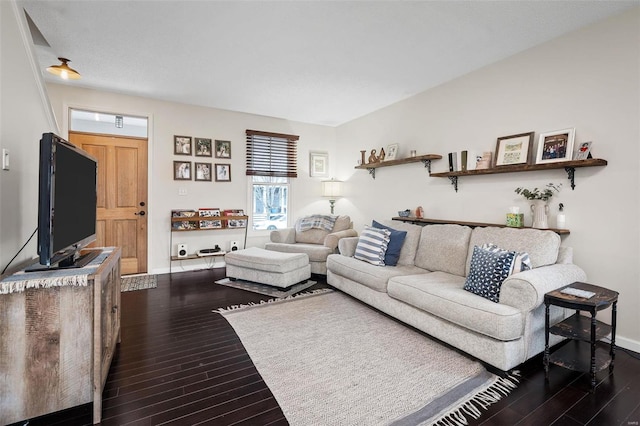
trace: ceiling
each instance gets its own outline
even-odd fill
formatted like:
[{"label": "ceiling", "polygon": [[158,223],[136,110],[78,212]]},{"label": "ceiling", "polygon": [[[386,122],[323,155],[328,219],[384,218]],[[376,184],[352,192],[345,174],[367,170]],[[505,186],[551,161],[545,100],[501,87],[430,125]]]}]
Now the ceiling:
[{"label": "ceiling", "polygon": [[[58,55],[72,59],[70,66],[81,73],[83,78],[67,84],[170,101],[334,126],[344,123],[571,31],[640,5],[640,1],[270,1],[124,1],[18,0],[44,37],[34,37],[38,59],[43,69],[57,62]],[[44,73],[47,81],[61,82],[55,77]]]}]

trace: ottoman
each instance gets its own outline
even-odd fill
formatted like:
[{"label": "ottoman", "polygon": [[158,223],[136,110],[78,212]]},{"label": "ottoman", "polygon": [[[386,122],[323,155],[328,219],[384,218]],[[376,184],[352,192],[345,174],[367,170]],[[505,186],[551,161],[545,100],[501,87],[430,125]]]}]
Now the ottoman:
[{"label": "ottoman", "polygon": [[303,253],[286,253],[266,250],[253,247],[242,250],[227,253],[225,257],[227,277],[260,283],[282,288],[287,288],[295,284],[309,279],[311,275],[308,255]]}]

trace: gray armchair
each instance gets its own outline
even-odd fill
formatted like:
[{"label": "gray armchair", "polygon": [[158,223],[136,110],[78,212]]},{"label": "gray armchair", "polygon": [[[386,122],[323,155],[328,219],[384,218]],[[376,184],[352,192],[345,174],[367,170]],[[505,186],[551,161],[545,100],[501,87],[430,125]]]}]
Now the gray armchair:
[{"label": "gray armchair", "polygon": [[276,230],[272,231],[270,235],[270,242],[265,244],[265,249],[270,250],[289,253],[306,253],[309,257],[311,273],[325,275],[327,271],[326,264],[326,260],[329,255],[337,252],[338,243],[342,238],[349,237],[354,237],[358,235],[354,229],[350,217],[345,215],[336,217],[335,222],[331,231],[315,227],[301,231],[303,221],[309,217],[297,219],[295,227]]}]

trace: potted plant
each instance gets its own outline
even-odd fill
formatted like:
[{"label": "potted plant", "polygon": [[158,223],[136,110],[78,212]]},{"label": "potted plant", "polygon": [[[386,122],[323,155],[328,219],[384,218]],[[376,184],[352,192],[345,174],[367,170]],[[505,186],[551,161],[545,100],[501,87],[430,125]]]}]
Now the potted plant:
[{"label": "potted plant", "polygon": [[536,187],[532,190],[521,187],[516,188],[515,192],[532,201],[531,210],[533,214],[533,222],[532,227],[535,228],[544,229],[548,228],[547,217],[549,208],[547,203],[555,193],[560,191],[562,184],[557,184],[549,183],[544,188],[540,189]]}]

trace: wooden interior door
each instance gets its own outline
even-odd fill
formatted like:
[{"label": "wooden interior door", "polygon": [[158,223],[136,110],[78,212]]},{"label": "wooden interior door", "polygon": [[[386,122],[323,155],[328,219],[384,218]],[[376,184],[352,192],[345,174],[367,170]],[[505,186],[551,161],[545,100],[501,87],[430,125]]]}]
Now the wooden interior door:
[{"label": "wooden interior door", "polygon": [[146,273],[147,267],[147,139],[140,138],[93,134],[77,132],[69,132],[69,141],[87,152],[98,160],[97,238],[94,245],[98,247],[116,246],[121,248],[121,274]]}]

